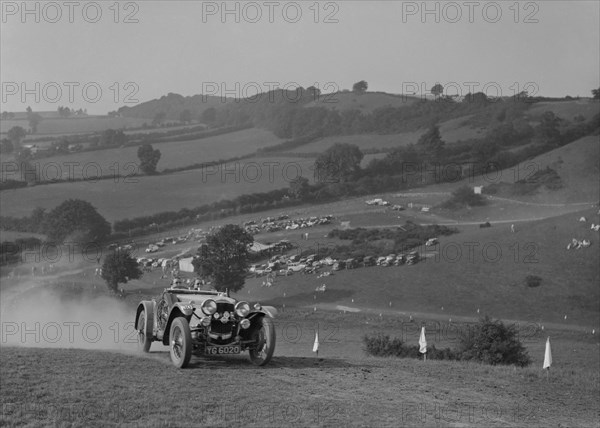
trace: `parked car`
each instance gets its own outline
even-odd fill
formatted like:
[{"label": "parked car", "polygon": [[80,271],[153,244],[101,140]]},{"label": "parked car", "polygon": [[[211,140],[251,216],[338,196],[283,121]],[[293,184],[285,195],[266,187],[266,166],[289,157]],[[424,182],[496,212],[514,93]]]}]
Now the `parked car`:
[{"label": "parked car", "polygon": [[271,360],[275,347],[276,340],[273,319],[277,312],[274,307],[257,304],[252,308],[248,302],[235,300],[222,292],[183,288],[180,281],[164,291],[160,298],[140,302],[135,313],[135,325],[138,332],[138,346],[144,352],[149,352],[152,342],[157,341],[169,347],[171,360],[176,367],[183,368],[189,364],[192,355],[204,355],[211,356],[249,352],[250,360],[255,364],[261,366],[266,364]]},{"label": "parked car", "polygon": [[409,253],[406,257],[406,264],[409,265],[416,264],[420,259],[418,252],[415,252],[417,251]]}]

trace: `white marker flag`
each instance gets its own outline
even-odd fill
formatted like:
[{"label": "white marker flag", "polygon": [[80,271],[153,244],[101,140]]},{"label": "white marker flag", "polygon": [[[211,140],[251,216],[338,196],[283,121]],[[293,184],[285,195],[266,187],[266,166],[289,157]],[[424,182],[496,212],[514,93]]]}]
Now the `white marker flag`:
[{"label": "white marker flag", "polygon": [[319,344],[318,331],[316,331],[314,343],[312,352],[316,352],[318,353]]},{"label": "white marker flag", "polygon": [[547,339],[545,350],[545,354],[543,366],[543,369],[549,369],[552,364],[552,358],[551,347],[549,337]]},{"label": "white marker flag", "polygon": [[427,352],[427,344],[425,336],[425,327],[422,327],[421,333],[419,341],[420,349],[419,348],[420,353],[424,353],[423,354]]}]

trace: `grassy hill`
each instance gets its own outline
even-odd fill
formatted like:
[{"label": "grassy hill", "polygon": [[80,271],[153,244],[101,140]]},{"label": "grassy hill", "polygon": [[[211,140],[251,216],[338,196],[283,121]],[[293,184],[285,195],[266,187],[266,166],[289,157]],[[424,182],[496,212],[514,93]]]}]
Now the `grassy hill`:
[{"label": "grassy hill", "polygon": [[534,104],[528,112],[529,116],[533,119],[538,119],[545,111],[552,111],[557,116],[566,120],[573,121],[577,116],[582,115],[587,121],[600,112],[600,103],[598,100],[586,99],[577,100],[567,101],[541,102]]},{"label": "grassy hill", "polygon": [[538,193],[523,195],[515,194],[510,188],[505,192],[500,192],[499,196],[509,196],[532,203],[552,203],[597,202],[600,194],[600,140],[598,136],[588,136],[524,162],[512,168],[502,171],[497,174],[490,173],[487,177],[478,177],[473,180],[475,185],[488,185],[501,182],[513,183],[517,181],[530,179],[537,172],[549,167],[556,171],[561,180],[562,188],[552,191],[542,187]]},{"label": "grassy hill", "polygon": [[217,109],[233,101],[235,99],[215,96],[196,95],[184,97],[178,94],[170,93],[160,98],[141,103],[132,107],[122,107],[117,111],[124,116],[130,118],[143,118],[151,120],[159,113],[165,113],[168,120],[179,120],[180,114],[185,110],[190,110],[192,119],[198,119],[205,109],[212,108]]},{"label": "grassy hill", "polygon": [[398,95],[379,92],[367,92],[362,94],[358,94],[353,92],[338,92],[330,94],[323,94],[317,99],[305,105],[305,107],[323,107],[331,109],[335,109],[340,111],[347,110],[359,110],[364,113],[373,111],[378,108],[387,107],[403,107],[408,106],[420,100],[418,98],[406,95]]}]

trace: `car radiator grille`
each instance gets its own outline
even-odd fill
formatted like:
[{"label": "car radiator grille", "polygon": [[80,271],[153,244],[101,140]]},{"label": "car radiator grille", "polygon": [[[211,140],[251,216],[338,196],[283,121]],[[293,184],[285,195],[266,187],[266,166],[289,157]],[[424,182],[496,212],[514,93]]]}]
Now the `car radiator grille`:
[{"label": "car radiator grille", "polygon": [[[220,334],[227,334],[232,332],[233,326],[232,317],[234,313],[234,305],[227,303],[217,303],[217,312],[219,315],[219,319],[212,319],[210,330],[211,333]],[[221,322],[221,317],[225,311],[230,312],[230,321],[225,324]]]}]

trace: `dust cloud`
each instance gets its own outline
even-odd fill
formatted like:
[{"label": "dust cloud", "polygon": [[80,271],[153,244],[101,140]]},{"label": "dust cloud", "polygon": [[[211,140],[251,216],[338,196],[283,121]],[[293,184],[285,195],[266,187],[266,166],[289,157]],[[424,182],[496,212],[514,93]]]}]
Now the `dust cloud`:
[{"label": "dust cloud", "polygon": [[135,311],[117,298],[106,296],[86,296],[70,297],[56,290],[49,290],[34,284],[22,283],[16,288],[3,289],[0,293],[0,317],[1,329],[0,346],[17,346],[47,348],[69,348],[135,351],[137,347],[137,337],[134,325]]}]

